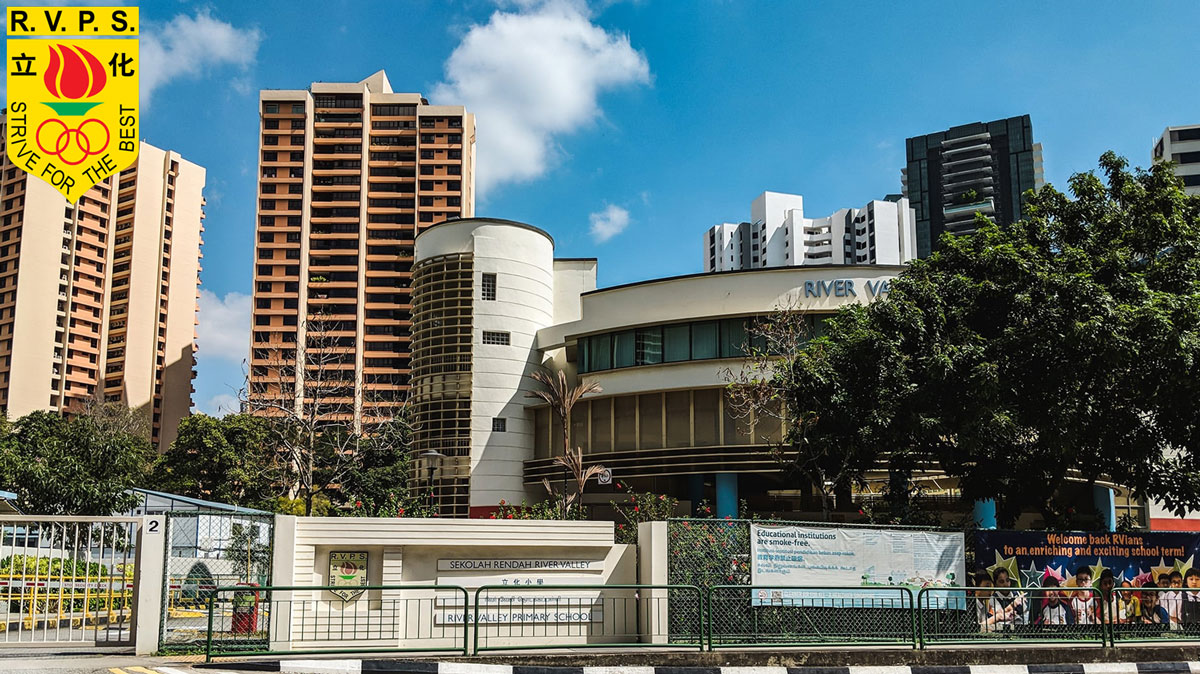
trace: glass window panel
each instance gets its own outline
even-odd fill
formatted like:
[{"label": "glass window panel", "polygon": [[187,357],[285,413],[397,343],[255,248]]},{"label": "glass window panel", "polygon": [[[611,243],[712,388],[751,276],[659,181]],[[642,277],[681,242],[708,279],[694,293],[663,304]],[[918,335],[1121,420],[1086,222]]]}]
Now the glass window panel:
[{"label": "glass window panel", "polygon": [[560,420],[555,413],[550,412],[549,417],[550,421],[551,441],[549,449],[551,457],[561,456],[563,451],[563,442],[564,444],[562,424]]},{"label": "glass window panel", "polygon": [[720,417],[719,402],[721,389],[701,389],[693,392],[694,419],[694,446],[712,446],[720,444]]},{"label": "glass window panel", "polygon": [[810,326],[810,338],[815,338],[823,336],[828,333],[827,326],[828,316],[822,315],[810,316],[811,323]]},{"label": "glass window panel", "polygon": [[617,368],[630,367],[635,365],[635,334],[632,330],[613,334],[613,367]]},{"label": "glass window panel", "polygon": [[578,340],[578,365],[580,373],[584,373],[591,372],[591,337],[583,337]]},{"label": "glass window panel", "polygon": [[598,371],[611,369],[611,334],[594,335],[589,339],[591,346],[591,371]]},{"label": "glass window panel", "polygon": [[688,361],[690,355],[690,337],[689,324],[667,326],[663,327],[664,339],[664,362],[670,362]]},{"label": "glass window panel", "polygon": [[550,411],[547,407],[535,410],[535,458],[550,458]]},{"label": "glass window panel", "polygon": [[768,411],[757,416],[754,431],[754,440],[756,444],[765,444],[780,443],[782,435],[781,431],[782,423],[780,417],[781,404],[778,400],[767,404]]},{"label": "glass window panel", "polygon": [[690,400],[691,396],[689,391],[676,391],[666,393],[666,407],[667,447],[674,448],[691,447],[691,409]]},{"label": "glass window panel", "polygon": [[590,401],[579,401],[573,407],[571,413],[571,447],[573,451],[576,447],[581,448],[584,453],[590,453],[588,431],[588,423],[590,412]]},{"label": "glass window panel", "polygon": [[657,364],[662,362],[662,330],[658,327],[638,329],[637,334],[637,365]]},{"label": "glass window panel", "polygon": [[744,445],[751,444],[748,426],[748,419],[740,418],[736,415],[730,402],[728,391],[723,395],[724,437],[724,445]]},{"label": "glass window panel", "polygon": [[639,423],[639,449],[659,449],[663,447],[662,429],[663,425],[662,412],[662,394],[658,393],[638,395]]},{"label": "glass window panel", "polygon": [[619,451],[636,449],[636,424],[637,402],[636,396],[623,396],[614,399],[615,450]]},{"label": "glass window panel", "polygon": [[716,358],[718,354],[718,323],[714,322],[696,323],[691,326],[691,359],[695,360]]},{"label": "glass window panel", "polygon": [[612,450],[612,432],[611,421],[612,399],[599,399],[591,401],[591,448],[593,453],[604,453]]},{"label": "glass window panel", "polygon": [[725,319],[720,322],[721,333],[720,337],[721,357],[738,357],[744,355],[744,350],[747,339],[744,320],[740,319]]}]

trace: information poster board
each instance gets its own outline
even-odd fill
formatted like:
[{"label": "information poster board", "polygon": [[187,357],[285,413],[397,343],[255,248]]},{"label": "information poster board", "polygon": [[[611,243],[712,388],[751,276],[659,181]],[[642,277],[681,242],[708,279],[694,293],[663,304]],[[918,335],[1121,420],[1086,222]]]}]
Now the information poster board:
[{"label": "information poster board", "polygon": [[[797,604],[839,606],[877,606],[901,599],[907,606],[908,594],[882,588],[886,586],[906,586],[912,590],[912,599],[923,588],[945,588],[962,585],[965,578],[965,540],[962,532],[946,532],[790,526],[772,526],[751,524],[751,584],[759,588],[752,599],[755,606]],[[786,589],[786,587],[881,588],[876,592],[859,589],[842,591],[822,589],[818,591]],[[961,592],[939,593],[938,605],[953,606]]]}]

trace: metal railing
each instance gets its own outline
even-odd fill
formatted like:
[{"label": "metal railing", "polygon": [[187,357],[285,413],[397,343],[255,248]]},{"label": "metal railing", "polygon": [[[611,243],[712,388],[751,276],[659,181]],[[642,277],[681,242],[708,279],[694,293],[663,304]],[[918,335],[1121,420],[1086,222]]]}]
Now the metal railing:
[{"label": "metal railing", "polygon": [[125,645],[132,641],[133,602],[139,518],[0,515],[0,646],[22,644],[84,644]]},{"label": "metal railing", "polygon": [[474,652],[558,648],[680,647],[704,649],[702,622],[703,597],[698,587],[687,585],[561,585],[495,585],[480,587],[475,593],[472,621],[474,628]]},{"label": "metal railing", "polygon": [[1087,643],[1105,645],[1108,640],[1108,614],[1100,591],[1094,588],[1016,588],[972,587],[968,588],[924,588],[917,595],[918,632],[917,640],[922,648],[928,645],[1032,642],[1036,643],[1057,642]]},{"label": "metal railing", "polygon": [[1113,588],[1113,598],[1107,603],[1109,615],[1115,615],[1116,619],[1110,623],[1111,638],[1114,645],[1123,642],[1163,642],[1200,640],[1200,593],[1179,588]]},{"label": "metal railing", "polygon": [[368,586],[312,586],[222,587],[214,590],[208,602],[208,625],[205,646],[206,661],[220,656],[249,655],[390,652],[443,652],[468,653],[469,594],[463,587],[443,585],[372,585]]},{"label": "metal railing", "polygon": [[707,596],[706,636],[709,648],[803,646],[826,644],[895,644],[916,646],[916,619],[913,593],[909,588],[900,586],[840,587],[826,586],[748,586],[726,585],[710,587]]}]

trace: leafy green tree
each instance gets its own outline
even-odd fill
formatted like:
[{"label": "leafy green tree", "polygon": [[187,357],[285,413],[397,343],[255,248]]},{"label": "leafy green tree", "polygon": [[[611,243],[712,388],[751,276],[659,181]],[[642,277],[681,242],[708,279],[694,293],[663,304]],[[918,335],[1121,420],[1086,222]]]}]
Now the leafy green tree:
[{"label": "leafy green tree", "polygon": [[19,495],[21,508],[32,514],[108,515],[128,509],[136,503],[137,497],[125,492],[129,489],[142,484],[153,461],[153,447],[145,436],[114,429],[93,416],[82,415],[67,419],[55,413],[38,411],[31,413],[14,422],[0,421],[0,482]]},{"label": "leafy green tree", "polygon": [[271,509],[287,482],[287,469],[277,450],[269,420],[247,414],[234,414],[219,418],[201,414],[194,414],[180,422],[177,439],[157,463],[154,478],[155,487],[163,491],[235,505]]}]

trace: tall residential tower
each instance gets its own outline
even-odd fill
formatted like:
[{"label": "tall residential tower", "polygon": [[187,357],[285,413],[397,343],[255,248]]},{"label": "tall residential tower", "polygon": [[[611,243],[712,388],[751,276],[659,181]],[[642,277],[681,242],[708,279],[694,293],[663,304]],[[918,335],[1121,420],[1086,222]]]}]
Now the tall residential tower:
[{"label": "tall residential tower", "polygon": [[1168,127],[1155,144],[1153,151],[1153,162],[1171,161],[1175,164],[1174,171],[1183,181],[1186,193],[1200,196],[1200,124],[1193,125]]},{"label": "tall residential tower", "polygon": [[764,192],[751,203],[751,221],[735,224],[727,223],[714,225],[703,236],[704,268],[706,272],[738,270],[770,267],[857,264],[903,264],[915,258],[914,215],[907,199],[899,196],[869,202],[860,209],[840,209],[824,218],[806,218],[803,211],[803,198],[798,195]]},{"label": "tall residential tower", "polygon": [[152,428],[152,442],[164,451],[175,438],[179,421],[189,413],[194,373],[194,346],[201,237],[203,230],[205,169],[183,159],[180,155],[142,143],[136,164],[92,188],[72,207],[50,184],[27,176],[9,161],[0,138],[0,219],[0,408],[12,419],[40,409],[68,413],[96,400],[120,401],[144,415]]},{"label": "tall residential tower", "polygon": [[1040,188],[1044,184],[1041,145],[1034,142],[1030,117],[1026,115],[984,123],[976,122],[906,140],[907,167],[902,170],[903,191],[916,212],[917,257],[929,256],[943,233],[969,233],[975,231],[975,213],[981,213],[1001,225],[1009,224],[1021,218],[1024,206],[1022,196],[1027,190]]},{"label": "tall residential tower", "polygon": [[420,230],[446,220],[474,215],[474,117],[461,106],[432,106],[418,93],[394,93],[384,71],[355,83],[313,83],[308,90],[265,90],[260,93],[259,192],[250,384],[250,397],[258,408],[279,405],[298,410],[306,398],[314,406],[314,391],[325,390],[322,418],[360,424],[388,417],[408,388],[410,372],[411,284],[415,236]]}]

